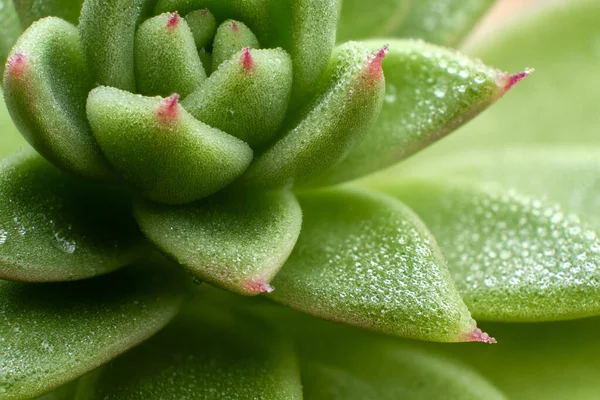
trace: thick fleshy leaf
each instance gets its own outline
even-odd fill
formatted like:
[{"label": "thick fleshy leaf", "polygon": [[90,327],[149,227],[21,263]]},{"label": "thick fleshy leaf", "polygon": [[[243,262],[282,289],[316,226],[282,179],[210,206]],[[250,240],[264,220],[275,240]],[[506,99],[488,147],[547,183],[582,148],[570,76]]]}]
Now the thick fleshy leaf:
[{"label": "thick fleshy leaf", "polygon": [[496,346],[475,347],[467,345],[431,345],[427,348],[471,365],[503,391],[510,399],[519,400],[541,399],[548,400],[590,400],[598,397],[598,372],[600,368],[600,341],[598,335],[600,324],[600,318],[590,318],[575,321],[528,324],[485,324],[486,328],[498,333],[502,340],[500,345]]},{"label": "thick fleshy leaf", "polygon": [[474,316],[479,319],[502,321],[538,321],[580,318],[600,314],[600,241],[595,232],[576,215],[567,211],[557,204],[500,187],[489,187],[445,179],[402,184],[389,183],[381,189],[403,200],[418,213],[433,233],[447,259],[456,285]]},{"label": "thick fleshy leaf", "polygon": [[269,41],[262,43],[271,46],[282,46],[291,56],[294,64],[293,93],[293,98],[297,105],[313,93],[330,60],[330,56],[335,44],[336,32],[336,27],[339,15],[339,0],[265,0],[269,9],[269,21],[272,25],[273,30]]},{"label": "thick fleshy leaf", "polygon": [[134,92],[136,88],[134,73],[134,48],[135,30],[141,15],[146,11],[144,6],[148,7],[152,2],[148,0],[116,0],[112,1],[100,0],[85,0],[81,11],[79,29],[80,42],[89,68],[96,83]]},{"label": "thick fleshy leaf", "polygon": [[15,43],[22,32],[22,28],[12,0],[0,0],[0,26],[2,29],[2,34],[0,34],[0,76],[4,76],[5,63],[9,53]]},{"label": "thick fleshy leaf", "polygon": [[[583,220],[600,228],[600,149],[579,147],[540,147],[522,146],[483,151],[483,150],[460,152],[436,159],[415,169],[411,168],[401,169],[397,172],[397,176],[424,177],[432,178],[461,177],[482,182],[493,182],[529,195],[547,198],[557,202],[581,216]],[[391,178],[391,174],[385,173],[375,175],[367,180],[371,183],[385,184]]]},{"label": "thick fleshy leaf", "polygon": [[[320,184],[329,184],[349,180],[391,166],[443,137],[475,116],[501,97],[515,82],[520,75],[512,76],[493,69],[453,51],[419,41],[389,41],[389,53],[383,61],[383,68],[386,80],[386,91],[385,100],[380,114],[371,130],[343,161],[315,181]],[[373,49],[381,42],[366,42]]]},{"label": "thick fleshy leaf", "polygon": [[0,157],[4,157],[11,154],[17,150],[18,148],[27,146],[27,143],[14,124],[10,116],[3,99],[0,102]]},{"label": "thick fleshy leaf", "polygon": [[135,40],[135,67],[137,86],[139,92],[146,95],[160,95],[166,97],[173,93],[177,93],[184,97],[193,91],[207,78],[195,44],[194,37],[186,21],[176,13],[165,13],[147,20],[141,24],[136,33]]},{"label": "thick fleshy leaf", "polygon": [[258,319],[252,319],[247,316],[227,313],[199,302],[199,310],[182,316],[157,336],[95,373],[83,379],[78,389],[78,400],[110,399],[203,399],[208,400],[239,399],[300,400],[302,396],[300,374],[291,343],[283,339],[273,327]]},{"label": "thick fleshy leaf", "polygon": [[107,273],[124,266],[139,258],[145,249],[144,241],[132,217],[128,198],[121,189],[78,180],[71,175],[61,171],[33,152],[23,152],[3,160],[0,166],[0,279],[35,282],[62,281],[88,278]]},{"label": "thick fleshy leaf", "polygon": [[93,179],[110,179],[114,173],[104,158],[95,140],[85,116],[85,103],[87,95],[93,84],[86,67],[78,41],[77,28],[66,21],[53,17],[48,17],[31,25],[19,39],[10,54],[4,79],[4,95],[7,106],[16,125],[31,145],[41,154],[59,167]]},{"label": "thick fleshy leaf", "polygon": [[476,340],[475,324],[454,286],[445,262],[433,238],[422,223],[407,207],[393,199],[378,194],[349,189],[319,191],[299,197],[304,216],[304,221],[300,237],[289,259],[273,282],[277,289],[269,297],[298,310],[323,318],[398,336],[437,341],[461,341]]},{"label": "thick fleshy leaf", "polygon": [[184,16],[192,32],[196,46],[200,50],[210,44],[216,32],[217,24],[215,16],[207,9],[193,11]]},{"label": "thick fleshy leaf", "polygon": [[400,37],[422,39],[432,43],[448,46],[457,46],[469,32],[489,7],[493,4],[494,0],[421,0],[417,1],[405,0],[386,0],[378,2],[377,7],[373,7],[372,3],[362,0],[343,0],[342,5],[337,38],[338,42],[376,37]]},{"label": "thick fleshy leaf", "polygon": [[184,266],[194,275],[213,284],[241,294],[253,295],[272,290],[269,283],[289,256],[300,233],[302,217],[302,212],[293,194],[286,191],[280,192],[243,194],[222,194],[185,207],[162,206],[146,202],[137,204],[134,213],[143,232],[159,249]]},{"label": "thick fleshy leaf", "polygon": [[3,399],[16,399],[29,398],[42,394],[76,378],[115,357],[151,336],[169,322],[175,315],[182,304],[184,292],[180,277],[175,277],[156,265],[147,264],[142,266],[134,267],[103,277],[75,283],[29,284],[0,281],[0,394]]},{"label": "thick fleshy leaf", "polygon": [[227,20],[220,25],[216,32],[213,44],[212,61],[212,70],[216,71],[221,64],[228,59],[239,52],[244,48],[260,48],[258,40],[252,31],[243,23],[239,21]]},{"label": "thick fleshy leaf", "polygon": [[75,398],[78,381],[77,380],[68,383],[51,392],[36,398],[36,400],[72,400]]},{"label": "thick fleshy leaf", "polygon": [[242,179],[243,184],[267,188],[289,186],[309,180],[339,162],[365,134],[375,121],[381,109],[385,90],[385,81],[382,70],[381,64],[386,52],[385,48],[370,56],[367,47],[357,42],[350,42],[338,48],[323,79],[319,96],[306,109],[298,119],[291,124],[291,129],[273,145],[256,159]]},{"label": "thick fleshy leaf", "polygon": [[598,71],[598,43],[600,12],[600,2],[593,0],[578,1],[558,2],[509,25],[507,29],[496,32],[491,40],[482,41],[468,52],[474,56],[481,58],[487,63],[509,70],[519,69],[525,66],[536,67],[536,73],[502,101],[454,135],[410,162],[415,165],[426,164],[439,156],[467,148],[473,150],[479,148],[488,149],[503,146],[511,147],[517,144],[598,145],[598,128],[600,121],[597,99],[600,92],[600,75]]},{"label": "thick fleshy leaf", "polygon": [[46,0],[42,1],[36,0],[13,0],[16,9],[19,15],[20,20],[23,27],[27,27],[37,20],[47,16],[53,16],[58,17],[74,24],[78,24],[80,12],[82,6],[83,0]]},{"label": "thick fleshy leaf", "polygon": [[127,181],[145,196],[154,201],[171,204],[187,203],[207,196],[223,188],[244,172],[252,160],[252,151],[245,142],[196,120],[178,104],[178,94],[165,99],[145,97],[109,87],[100,87],[92,91],[88,97],[87,114],[94,133],[103,152],[116,169],[121,172]]},{"label": "thick fleshy leaf", "polygon": [[197,119],[211,126],[222,130],[245,141],[253,148],[259,148],[269,141],[277,132],[285,117],[292,86],[292,63],[288,54],[281,49],[253,50],[245,49],[221,65],[199,89],[182,101],[182,106]]}]

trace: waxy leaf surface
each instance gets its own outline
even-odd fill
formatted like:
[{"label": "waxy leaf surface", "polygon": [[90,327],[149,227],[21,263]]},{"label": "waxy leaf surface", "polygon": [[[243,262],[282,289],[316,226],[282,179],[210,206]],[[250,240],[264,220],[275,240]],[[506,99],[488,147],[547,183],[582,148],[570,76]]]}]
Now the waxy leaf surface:
[{"label": "waxy leaf surface", "polygon": [[159,249],[184,266],[194,275],[213,284],[241,294],[252,295],[271,290],[269,283],[281,267],[291,252],[300,232],[302,217],[301,209],[292,193],[285,191],[268,193],[234,194],[224,193],[185,207],[162,206],[149,203],[139,203],[135,209],[135,216],[143,232]]},{"label": "waxy leaf surface", "polygon": [[193,11],[187,14],[185,18],[192,32],[196,46],[198,50],[202,49],[206,46],[211,43],[217,28],[217,23],[213,14],[207,9],[202,9]]},{"label": "waxy leaf surface", "polygon": [[14,124],[10,116],[3,99],[0,102],[0,157],[4,157],[9,155],[19,148],[28,146],[27,143]]},{"label": "waxy leaf surface", "polygon": [[22,32],[22,28],[12,0],[0,0],[0,26],[3,30],[0,36],[0,76],[4,75],[5,62],[10,51]]},{"label": "waxy leaf surface", "polygon": [[183,97],[194,91],[206,78],[206,74],[199,56],[192,33],[186,21],[176,13],[164,13],[142,23],[136,32],[135,41],[135,69],[138,92],[147,95],[158,95],[166,97],[176,92]]},{"label": "waxy leaf surface", "polygon": [[93,179],[109,179],[114,177],[114,173],[104,158],[95,140],[85,116],[85,103],[87,95],[93,84],[87,69],[78,41],[77,27],[55,17],[48,17],[31,25],[19,39],[9,55],[6,72],[4,76],[4,96],[9,111],[17,127],[30,144],[42,155],[59,167]]},{"label": "waxy leaf surface", "polygon": [[299,197],[304,216],[302,231],[292,254],[273,282],[277,289],[269,297],[293,308],[319,317],[398,336],[437,341],[467,341],[476,326],[454,286],[445,262],[433,238],[417,217],[401,203],[383,195],[351,189],[338,189],[317,192]]},{"label": "waxy leaf surface", "polygon": [[235,55],[225,62],[194,92],[182,101],[182,106],[197,119],[209,125],[245,141],[254,149],[263,147],[275,136],[285,117],[292,86],[292,62],[290,56],[281,49],[268,49],[266,50],[250,50],[238,51]]},{"label": "waxy leaf surface", "polygon": [[579,318],[600,314],[600,241],[592,227],[581,221],[579,217],[555,203],[502,188],[442,179],[402,184],[388,183],[382,190],[395,195],[417,212],[435,236],[447,260],[457,287],[475,317],[484,320],[509,321],[541,321]]},{"label": "waxy leaf surface", "polygon": [[[331,184],[359,177],[393,165],[443,137],[481,112],[504,94],[510,81],[509,75],[485,66],[454,51],[414,40],[393,40],[388,42],[389,52],[383,62],[383,69],[386,80],[386,92],[382,109],[372,128],[342,162],[332,168],[315,181],[320,184]],[[381,44],[379,40],[367,43],[372,50]]]},{"label": "waxy leaf surface", "polygon": [[302,392],[299,369],[291,343],[281,338],[276,330],[259,319],[251,319],[244,315],[231,314],[197,301],[197,310],[190,310],[159,334],[123,357],[83,379],[78,390],[78,400],[113,399],[131,400],[154,399],[178,399],[199,398],[209,400],[242,399],[302,400]]},{"label": "waxy leaf surface", "polygon": [[309,180],[339,162],[370,128],[375,121],[382,106],[385,88],[385,81],[381,68],[381,62],[386,53],[384,48],[375,55],[371,55],[367,47],[357,42],[350,42],[339,47],[332,57],[332,61],[321,83],[322,89],[313,103],[308,105],[297,121],[292,121],[290,130],[267,150],[256,158],[242,179],[244,185],[266,188],[272,188],[289,186]]},{"label": "waxy leaf surface", "polygon": [[128,196],[123,190],[108,186],[104,186],[77,179],[71,175],[58,169],[32,151],[19,153],[3,160],[0,165],[0,279],[37,282],[74,280],[87,278],[107,273],[130,263],[140,257],[145,248],[143,239],[131,215]]},{"label": "waxy leaf surface", "polygon": [[175,204],[188,203],[207,196],[225,187],[245,171],[252,159],[252,151],[246,143],[217,129],[198,121],[179,105],[177,94],[165,99],[158,97],[145,97],[109,87],[98,87],[89,94],[87,105],[87,115],[98,142],[110,163],[144,196],[156,202]]},{"label": "waxy leaf surface", "polygon": [[251,48],[255,49],[260,47],[258,40],[254,34],[243,22],[231,20],[227,20],[220,25],[217,30],[214,39],[212,57],[212,71],[216,71],[221,64],[235,54],[239,53],[244,48]]},{"label": "waxy leaf surface", "polygon": [[161,267],[149,264],[128,268],[107,276],[75,283],[29,284],[0,281],[0,398],[4,400],[30,398],[45,393],[90,371],[117,356],[151,336],[168,323],[176,314],[181,306],[183,293],[180,278],[170,275]]}]

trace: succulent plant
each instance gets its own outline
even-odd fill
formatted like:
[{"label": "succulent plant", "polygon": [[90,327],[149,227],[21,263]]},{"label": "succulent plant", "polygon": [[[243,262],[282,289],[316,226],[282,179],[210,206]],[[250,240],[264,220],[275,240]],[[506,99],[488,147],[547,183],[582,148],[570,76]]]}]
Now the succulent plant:
[{"label": "succulent plant", "polygon": [[[377,4],[356,0],[0,0],[0,58],[5,59],[0,160],[0,399],[346,399],[416,399],[597,398],[600,351],[595,317],[600,314],[599,161],[597,149],[598,38],[599,2],[586,0],[550,7],[467,49],[468,57],[456,50],[493,0],[380,0]],[[440,143],[420,152],[471,120],[529,74],[531,64],[540,71],[492,109]],[[517,72],[507,73],[482,63],[486,62]]]}]

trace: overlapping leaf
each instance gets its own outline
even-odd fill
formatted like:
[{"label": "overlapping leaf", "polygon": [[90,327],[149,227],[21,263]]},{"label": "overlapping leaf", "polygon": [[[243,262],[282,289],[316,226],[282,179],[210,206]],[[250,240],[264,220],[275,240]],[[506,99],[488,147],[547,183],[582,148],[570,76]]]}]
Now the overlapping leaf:
[{"label": "overlapping leaf", "polygon": [[29,398],[42,394],[78,377],[115,357],[151,336],[169,322],[176,314],[182,303],[184,293],[180,278],[170,275],[157,265],[144,264],[103,277],[76,283],[42,284],[28,284],[0,281],[0,396],[6,400]]},{"label": "overlapping leaf", "polygon": [[233,194],[227,193],[184,207],[161,206],[146,202],[137,204],[135,211],[136,218],[146,236],[160,249],[188,269],[194,275],[216,285],[241,294],[252,295],[272,290],[269,284],[291,252],[300,233],[302,217],[301,210],[293,194],[286,191],[269,193]]},{"label": "overlapping leaf", "polygon": [[[386,94],[382,109],[376,121],[355,148],[351,150],[345,159],[312,182],[320,184],[331,184],[359,177],[395,164],[443,137],[471,119],[501,97],[514,83],[514,77],[483,65],[453,51],[419,41],[406,41],[394,40],[389,42],[389,53],[383,61],[383,69],[386,80]],[[366,43],[372,48],[379,46],[381,39]]]},{"label": "overlapping leaf", "polygon": [[580,318],[600,314],[600,268],[600,240],[593,229],[576,215],[556,204],[500,187],[490,188],[480,184],[474,185],[446,179],[442,181],[426,181],[385,185],[382,189],[393,194],[413,208],[433,232],[447,259],[456,284],[471,312],[479,319],[506,321],[537,321]]},{"label": "overlapping leaf", "polygon": [[401,203],[381,195],[349,189],[337,189],[299,196],[304,215],[304,222],[298,243],[289,259],[273,282],[277,289],[270,296],[279,302],[301,311],[327,319],[399,336],[439,341],[461,341],[476,340],[475,324],[454,286],[444,260],[433,238],[414,214]]},{"label": "overlapping leaf", "polygon": [[257,319],[251,319],[247,316],[229,313],[198,302],[198,311],[190,310],[153,339],[114,362],[82,380],[78,392],[78,399],[87,400],[110,398],[129,399],[156,398],[167,399],[200,398],[209,400],[242,398],[247,399],[300,400],[302,396],[299,370],[292,346],[272,327]]},{"label": "overlapping leaf", "polygon": [[0,166],[0,278],[13,280],[39,282],[82,279],[107,273],[123,266],[139,258],[145,249],[143,239],[131,215],[128,196],[124,190],[80,180],[58,169],[33,152],[23,152],[3,160]]}]

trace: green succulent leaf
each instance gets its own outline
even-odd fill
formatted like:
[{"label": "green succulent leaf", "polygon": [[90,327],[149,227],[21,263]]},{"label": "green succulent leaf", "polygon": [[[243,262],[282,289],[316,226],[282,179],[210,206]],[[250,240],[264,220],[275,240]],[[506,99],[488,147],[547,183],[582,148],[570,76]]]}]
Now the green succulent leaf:
[{"label": "green succulent leaf", "polygon": [[[395,164],[443,137],[471,119],[501,97],[514,83],[512,76],[485,66],[454,51],[414,40],[391,40],[389,44],[389,53],[383,61],[383,69],[386,80],[386,94],[381,113],[371,129],[345,159],[314,181],[319,184],[332,184],[356,178]],[[380,40],[365,43],[373,49],[380,45]]]},{"label": "green succulent leaf", "polygon": [[75,283],[29,284],[0,281],[0,394],[3,400],[29,398],[40,395],[76,378],[115,357],[151,336],[169,322],[179,310],[183,300],[183,293],[180,279],[167,273],[153,263],[125,269],[107,276]]},{"label": "green succulent leaf", "polygon": [[72,381],[66,384],[51,392],[36,398],[36,400],[72,400],[75,398],[78,381]]},{"label": "green succulent leaf", "polygon": [[250,48],[255,49],[260,47],[258,40],[254,34],[243,22],[231,20],[227,20],[220,25],[217,30],[214,39],[212,57],[212,70],[216,71],[221,64],[244,48]]},{"label": "green succulent leaf", "polygon": [[137,204],[135,211],[136,218],[144,234],[160,249],[185,267],[193,274],[204,280],[228,290],[247,295],[253,295],[272,290],[269,283],[287,259],[293,248],[300,233],[302,217],[300,206],[292,193],[285,191],[278,192],[243,194],[222,194],[185,207],[162,206],[146,202]]},{"label": "green succulent leaf", "polygon": [[0,34],[0,76],[4,75],[5,62],[11,49],[22,32],[22,29],[12,0],[0,0],[0,27],[2,27],[2,34]]},{"label": "green succulent leaf", "polygon": [[95,82],[101,85],[111,86],[132,92],[137,88],[134,75],[134,53],[135,31],[140,18],[146,9],[144,7],[150,1],[146,0],[84,0],[80,16],[79,31],[80,42],[88,66]]},{"label": "green succulent leaf", "polygon": [[255,50],[244,49],[222,64],[197,90],[182,101],[182,106],[197,119],[211,126],[222,130],[245,141],[253,148],[261,148],[275,136],[285,117],[292,86],[292,62],[289,55],[281,49]]},{"label": "green succulent leaf", "polygon": [[131,215],[128,197],[119,189],[83,181],[57,169],[34,152],[23,152],[5,159],[0,164],[0,279],[35,282],[62,281],[88,278],[107,273],[124,266],[139,258],[145,249],[144,241]]},{"label": "green succulent leaf", "polygon": [[536,74],[502,101],[456,134],[426,152],[414,162],[418,165],[426,164],[441,154],[446,154],[467,148],[471,150],[510,147],[517,145],[597,145],[600,120],[598,112],[597,95],[600,91],[600,75],[598,71],[598,21],[600,17],[600,3],[593,0],[579,0],[577,1],[559,2],[527,16],[498,32],[492,37],[471,48],[468,52],[490,64],[509,70],[526,66],[536,67]]},{"label": "green succulent leaf", "polygon": [[390,334],[419,339],[450,342],[474,340],[475,323],[455,288],[445,262],[433,238],[422,223],[407,207],[393,199],[378,194],[351,189],[332,189],[299,196],[304,216],[302,231],[292,254],[272,283],[277,289],[269,297],[300,311],[323,318]]},{"label": "green succulent leaf", "polygon": [[242,179],[244,185],[268,188],[287,186],[306,181],[339,162],[370,128],[375,121],[381,109],[385,90],[385,81],[380,63],[385,55],[385,48],[371,56],[367,47],[359,42],[351,42],[339,47],[333,56],[331,63],[321,85],[320,95],[308,107],[287,133],[267,150],[256,158]]},{"label": "green succulent leaf", "polygon": [[306,99],[312,94],[329,62],[332,51],[335,45],[336,27],[339,15],[339,0],[265,0],[269,8],[269,22],[274,25],[269,46],[282,46],[291,56],[294,64],[293,91],[293,101],[297,104]]},{"label": "green succulent leaf", "polygon": [[77,25],[83,0],[46,0],[42,1],[36,0],[13,0],[17,12],[20,20],[23,27],[27,27],[37,20],[47,16],[53,16],[58,17],[71,23]]},{"label": "green succulent leaf", "polygon": [[381,189],[403,200],[422,218],[434,234],[447,259],[457,287],[475,317],[484,320],[507,321],[541,321],[579,318],[600,314],[600,242],[594,230],[577,216],[557,204],[500,187],[492,187],[444,179],[394,184],[390,183]]},{"label": "green succulent leaf", "polygon": [[184,97],[194,91],[207,77],[198,53],[193,35],[185,19],[181,19],[178,13],[165,13],[142,22],[136,33],[135,40],[135,68],[138,92],[147,95],[159,95],[164,97],[177,93]]},{"label": "green succulent leaf", "polygon": [[[537,197],[550,199],[577,213],[587,222],[600,228],[600,151],[595,148],[577,146],[567,147],[535,147],[535,152],[531,146],[517,146],[491,150],[465,151],[439,158],[417,169],[407,168],[398,175],[430,178],[435,177],[444,179],[448,176],[459,177],[480,182],[496,183],[508,188],[517,189],[519,192]],[[386,173],[369,178],[370,183],[386,184],[390,177]]]},{"label": "green succulent leaf", "polygon": [[202,9],[193,11],[187,14],[185,18],[192,32],[196,46],[198,50],[202,49],[211,43],[217,29],[217,22],[213,14],[207,9]]},{"label": "green succulent leaf", "polygon": [[97,372],[83,379],[78,390],[78,400],[89,400],[110,398],[123,400],[200,398],[208,400],[241,399],[300,400],[302,395],[299,371],[292,346],[271,327],[260,320],[243,315],[230,314],[199,304],[201,315],[190,314],[182,316],[157,336]]},{"label": "green succulent leaf", "polygon": [[87,115],[97,140],[108,160],[141,194],[156,202],[178,204],[188,203],[207,196],[223,188],[244,172],[252,160],[252,150],[245,142],[196,120],[178,104],[178,94],[165,99],[145,97],[109,87],[98,87],[89,94],[87,105]]},{"label": "green succulent leaf", "polygon": [[78,41],[77,28],[66,21],[53,17],[48,17],[31,25],[19,39],[10,54],[4,79],[4,95],[7,106],[16,125],[31,145],[41,154],[59,167],[93,179],[110,179],[114,173],[102,155],[86,120],[85,111],[85,103],[87,95],[93,84],[86,67]]},{"label": "green succulent leaf", "polygon": [[446,46],[457,46],[492,4],[495,0],[421,0],[417,1],[407,0],[385,0],[378,2],[377,7],[373,7],[372,3],[362,0],[343,0],[341,10],[337,40],[342,41],[363,39],[375,37],[401,37],[419,39],[423,39],[429,42]]}]

